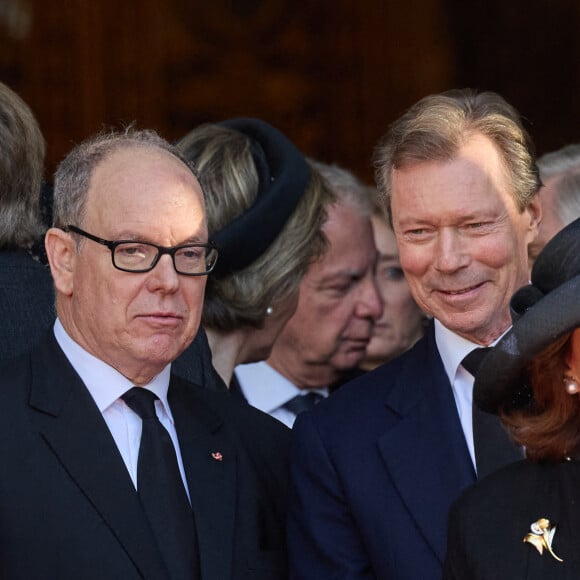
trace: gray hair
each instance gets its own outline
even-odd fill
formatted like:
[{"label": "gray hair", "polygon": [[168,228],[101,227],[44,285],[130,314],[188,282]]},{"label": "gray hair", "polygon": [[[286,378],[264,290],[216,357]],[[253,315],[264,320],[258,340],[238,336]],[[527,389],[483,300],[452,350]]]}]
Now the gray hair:
[{"label": "gray hair", "polygon": [[374,199],[376,195],[375,191],[363,183],[351,172],[335,164],[328,164],[317,161],[310,160],[311,164],[317,169],[320,174],[327,182],[337,198],[337,202],[355,207],[362,216],[369,217],[372,213],[375,203]]},{"label": "gray hair", "polygon": [[480,134],[491,140],[497,148],[506,169],[516,205],[521,212],[528,206],[538,191],[540,184],[532,140],[524,127],[519,113],[498,94],[491,92],[479,93],[470,89],[463,89],[427,96],[414,105],[394,123],[375,149],[374,160],[376,181],[391,220],[391,178],[394,170],[426,161],[451,161],[460,149],[473,134]]},{"label": "gray hair", "polygon": [[138,130],[130,126],[123,131],[114,131],[102,132],[75,146],[59,165],[55,174],[54,189],[53,223],[54,227],[63,227],[70,224],[79,225],[83,223],[91,177],[96,168],[109,156],[119,150],[132,147],[155,148],[168,152],[178,158],[193,171],[191,164],[184,158],[179,150],[152,130]]},{"label": "gray hair", "polygon": [[4,84],[0,83],[0,247],[30,248],[34,242],[40,238],[45,230],[40,209],[40,194],[44,168],[45,142],[37,122],[31,110],[21,98]]},{"label": "gray hair", "polygon": [[554,209],[565,227],[580,216],[580,144],[570,144],[556,151],[548,153],[538,159],[538,165],[542,181],[555,178],[552,186],[556,192]]}]

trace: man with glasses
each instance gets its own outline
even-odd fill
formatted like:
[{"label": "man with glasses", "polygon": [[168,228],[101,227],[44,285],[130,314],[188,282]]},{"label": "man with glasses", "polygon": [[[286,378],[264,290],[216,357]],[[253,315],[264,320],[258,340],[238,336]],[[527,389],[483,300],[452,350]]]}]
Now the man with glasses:
[{"label": "man with glasses", "polygon": [[276,421],[224,394],[202,389],[171,375],[171,363],[191,342],[198,328],[206,279],[218,259],[218,251],[208,240],[203,195],[197,178],[176,150],[153,132],[129,130],[124,133],[100,135],[76,147],[58,167],[55,182],[54,223],[45,241],[56,292],[57,322],[43,343],[4,368],[1,375],[0,459],[4,469],[0,484],[0,577],[12,579],[53,578],[63,580],[118,578],[184,579],[245,578],[249,571],[267,564],[270,578],[284,578],[284,527],[287,433]]}]

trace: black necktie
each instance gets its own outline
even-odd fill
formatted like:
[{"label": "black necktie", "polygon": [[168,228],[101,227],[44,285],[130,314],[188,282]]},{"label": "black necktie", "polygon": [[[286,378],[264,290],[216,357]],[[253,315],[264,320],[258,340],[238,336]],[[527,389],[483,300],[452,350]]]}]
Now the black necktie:
[{"label": "black necktie", "polygon": [[283,407],[296,415],[308,410],[311,410],[324,396],[317,393],[308,393],[304,395],[300,394],[295,396],[284,404]]},{"label": "black necktie", "polygon": [[142,418],[142,432],[138,458],[137,481],[138,493],[145,512],[157,541],[158,546],[172,580],[191,580],[199,578],[198,564],[197,540],[192,510],[188,500],[179,469],[174,446],[168,433],[157,417],[154,404],[157,396],[146,388],[134,387],[125,393],[122,397],[126,404]]},{"label": "black necktie", "polygon": [[[472,415],[474,447],[478,479],[479,479],[505,465],[522,459],[523,455],[522,450],[513,443],[500,421],[497,415],[484,412],[472,402]],[[465,357],[461,363],[464,368],[474,376],[490,348],[476,348]]]}]

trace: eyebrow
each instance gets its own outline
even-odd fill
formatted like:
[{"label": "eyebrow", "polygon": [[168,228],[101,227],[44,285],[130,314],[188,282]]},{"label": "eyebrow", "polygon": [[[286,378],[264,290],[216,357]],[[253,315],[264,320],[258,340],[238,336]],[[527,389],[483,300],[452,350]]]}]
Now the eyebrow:
[{"label": "eyebrow", "polygon": [[[120,234],[116,235],[113,241],[127,241],[149,243],[149,244],[160,245],[146,236],[129,233],[121,232]],[[178,243],[174,246],[180,246],[186,244],[207,244],[208,242],[207,236],[202,237],[199,235],[193,235]]]}]

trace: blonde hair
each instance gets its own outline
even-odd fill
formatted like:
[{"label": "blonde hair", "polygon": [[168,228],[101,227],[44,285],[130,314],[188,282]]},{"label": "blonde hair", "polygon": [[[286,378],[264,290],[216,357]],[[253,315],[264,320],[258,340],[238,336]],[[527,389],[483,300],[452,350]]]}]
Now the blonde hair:
[{"label": "blonde hair", "polygon": [[[225,332],[245,326],[260,328],[263,324],[268,307],[293,295],[298,290],[301,279],[311,262],[321,255],[326,247],[326,240],[321,230],[326,217],[326,208],[333,200],[332,194],[324,181],[316,170],[312,169],[309,183],[296,209],[270,247],[257,259],[245,268],[222,278],[208,277],[202,320],[206,327]],[[244,134],[220,125],[204,125],[195,129],[176,144],[195,167],[206,199],[207,219],[210,236],[250,208],[258,195],[259,179],[251,152],[251,139]],[[260,231],[251,233],[259,237]]]},{"label": "blonde hair", "polygon": [[418,102],[393,124],[375,149],[374,156],[375,178],[391,221],[391,179],[393,170],[425,161],[450,161],[473,134],[481,134],[493,142],[501,156],[509,178],[516,205],[521,212],[529,205],[541,185],[535,160],[532,140],[523,126],[519,113],[499,95],[492,92],[479,93],[470,89],[462,89],[425,97]]}]

